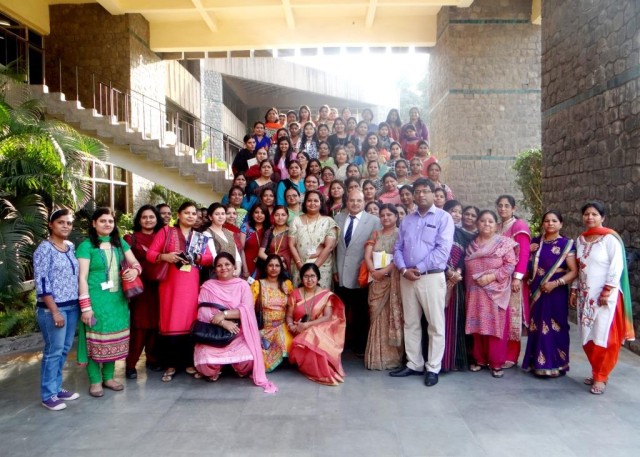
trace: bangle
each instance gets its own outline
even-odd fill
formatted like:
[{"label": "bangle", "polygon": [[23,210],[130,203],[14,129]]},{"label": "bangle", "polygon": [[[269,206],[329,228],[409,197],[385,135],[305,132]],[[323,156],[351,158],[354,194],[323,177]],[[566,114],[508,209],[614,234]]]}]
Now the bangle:
[{"label": "bangle", "polygon": [[139,263],[135,263],[137,264],[132,265],[132,268],[136,270],[138,273],[139,276],[142,272],[142,268],[140,264]]},{"label": "bangle", "polygon": [[404,276],[407,270],[407,268],[403,268],[401,271],[401,276]]},{"label": "bangle", "polygon": [[79,298],[79,305],[82,312],[89,311],[92,309],[91,305],[91,301],[88,295],[83,295],[82,298]]},{"label": "bangle", "polygon": [[92,309],[93,308],[89,307],[85,309],[82,309],[81,312],[83,313],[92,311]]}]

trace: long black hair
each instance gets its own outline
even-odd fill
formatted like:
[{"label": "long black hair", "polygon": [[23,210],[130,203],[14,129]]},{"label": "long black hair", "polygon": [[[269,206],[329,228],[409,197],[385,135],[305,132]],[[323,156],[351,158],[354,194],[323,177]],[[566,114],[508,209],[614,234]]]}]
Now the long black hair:
[{"label": "long black hair", "polygon": [[110,208],[106,207],[102,207],[95,210],[91,217],[91,224],[88,230],[89,238],[92,244],[95,248],[99,248],[101,243],[99,236],[94,226],[93,227],[93,222],[97,221],[101,216],[106,215],[111,215],[114,219],[114,227],[110,235],[110,242],[113,248],[121,248],[122,246],[119,231],[116,223],[115,222],[115,212]]}]

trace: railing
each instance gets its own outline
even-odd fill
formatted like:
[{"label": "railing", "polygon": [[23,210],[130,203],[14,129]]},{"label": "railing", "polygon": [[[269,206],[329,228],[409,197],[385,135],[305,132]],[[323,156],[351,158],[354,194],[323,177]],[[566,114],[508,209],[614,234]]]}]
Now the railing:
[{"label": "railing", "polygon": [[[110,118],[111,122],[123,124],[131,130],[139,132],[145,139],[158,140],[161,146],[175,148],[176,153],[192,155],[196,163],[208,163],[211,170],[224,170],[230,178],[230,167],[242,144],[242,141],[196,119],[176,112],[167,111],[167,105],[140,92],[130,89],[124,84],[102,78],[92,71],[78,66],[64,68],[62,61],[58,60],[57,85],[60,92],[65,94],[67,100],[76,100],[81,102],[83,106],[95,109],[98,114]],[[44,83],[55,85],[50,79]]]}]

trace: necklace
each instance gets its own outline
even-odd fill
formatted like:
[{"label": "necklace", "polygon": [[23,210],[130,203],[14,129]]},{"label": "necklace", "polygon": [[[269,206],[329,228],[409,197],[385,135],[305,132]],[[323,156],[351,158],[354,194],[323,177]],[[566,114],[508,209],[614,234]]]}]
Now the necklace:
[{"label": "necklace", "polygon": [[313,292],[312,301],[309,307],[307,307],[307,303],[306,288],[303,288],[303,292],[304,304],[303,304],[305,312],[305,316],[308,316],[307,321],[311,320],[311,311],[312,311],[315,304],[315,299],[317,286],[315,286]]},{"label": "necklace", "polygon": [[[279,242],[276,246],[274,252],[277,256],[278,255],[279,251],[285,237],[283,236],[282,235]],[[281,232],[277,233],[274,227],[273,234],[274,240],[278,235],[283,234],[289,229],[284,228]]]},{"label": "necklace", "polygon": [[60,252],[66,253],[69,249],[69,247],[63,243],[62,246],[59,245],[55,242],[50,239],[48,240],[54,247],[54,248]]},{"label": "necklace", "polygon": [[545,243],[549,243],[549,244],[553,243],[557,241],[559,237],[559,233],[558,235],[557,233],[555,237],[551,239],[547,239],[546,237],[543,237],[543,242]]}]

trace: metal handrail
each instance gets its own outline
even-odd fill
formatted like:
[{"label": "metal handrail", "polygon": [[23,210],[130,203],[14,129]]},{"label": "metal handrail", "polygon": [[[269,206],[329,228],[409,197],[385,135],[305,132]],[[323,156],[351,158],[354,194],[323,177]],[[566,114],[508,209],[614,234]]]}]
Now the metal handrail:
[{"label": "metal handrail", "polygon": [[[195,163],[208,163],[210,170],[221,170],[220,161],[224,161],[227,177],[230,177],[231,164],[242,144],[241,140],[226,134],[222,131],[197,119],[186,119],[177,112],[172,115],[167,115],[167,105],[129,87],[124,84],[103,78],[93,71],[77,66],[63,68],[62,60],[58,58],[58,85],[60,93],[65,93],[63,85],[63,72],[66,77],[72,71],[76,102],[85,99],[98,114],[110,118],[110,122],[123,124],[128,128],[141,134],[143,138],[157,140],[164,147],[174,147],[177,154],[192,155]],[[87,90],[89,83],[92,91]]]}]

